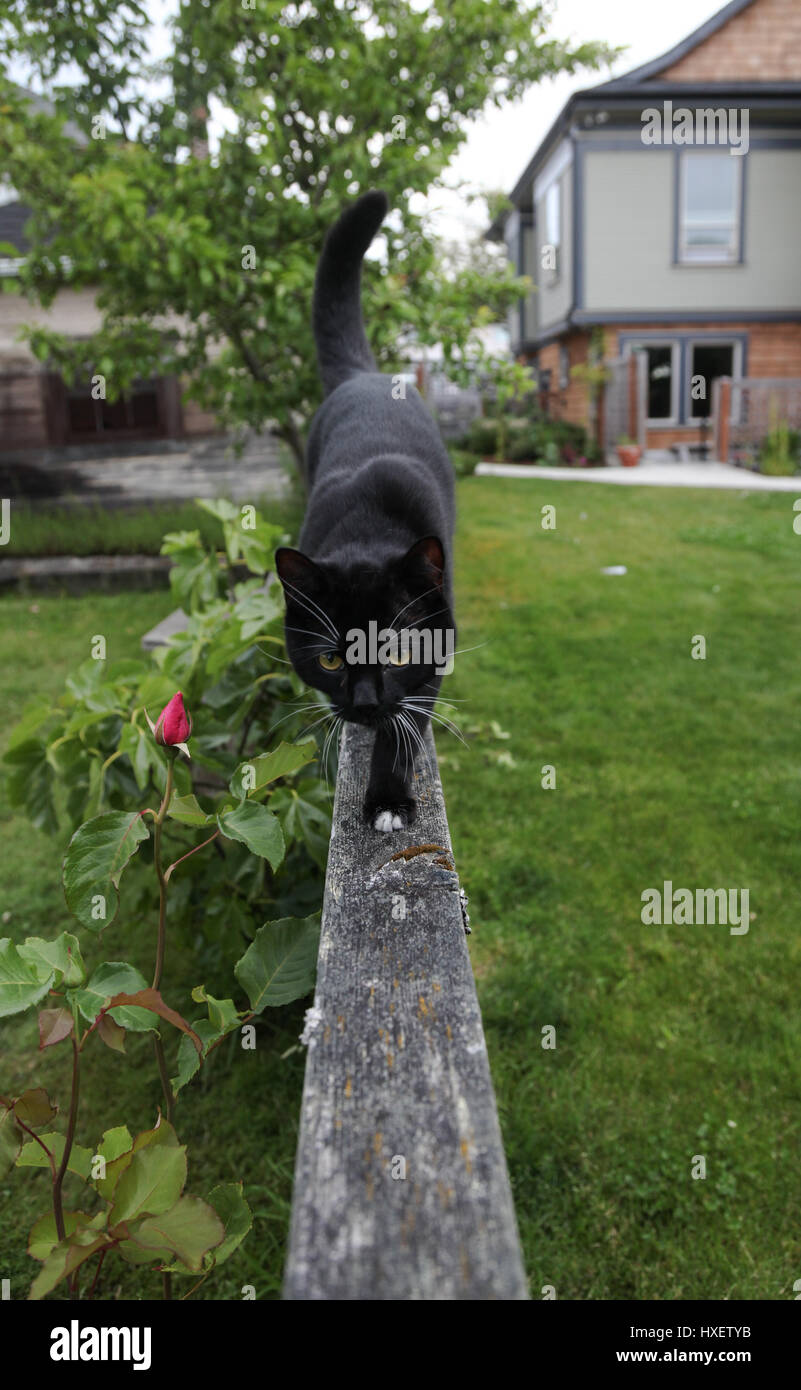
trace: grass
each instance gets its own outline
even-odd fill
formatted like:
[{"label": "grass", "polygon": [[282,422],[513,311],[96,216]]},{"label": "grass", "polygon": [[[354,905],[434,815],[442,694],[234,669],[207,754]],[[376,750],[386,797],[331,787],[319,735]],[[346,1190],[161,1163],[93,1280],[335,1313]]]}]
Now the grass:
[{"label": "grass", "polygon": [[[801,538],[793,533],[793,496],[608,487],[579,482],[470,478],[460,482],[457,578],[460,647],[469,648],[448,684],[470,747],[438,737],[452,836],[475,930],[470,941],[524,1250],[534,1296],[551,1283],[560,1299],[789,1299],[801,1274],[799,1072],[798,819],[801,777],[795,728],[801,693]],[[190,1191],[242,1175],[258,1218],[243,1249],[195,1297],[239,1297],[242,1284],[253,1283],[259,1299],[278,1296],[284,1251],[303,1062],[294,1050],[304,1005],[279,1013],[253,1053],[224,1052],[180,1100],[176,1120],[190,1155]],[[75,598],[3,599],[0,654],[1,741],[29,698],[56,695],[97,631],[115,632],[116,656],[136,655],[140,634],[168,612],[170,596],[131,593]],[[58,885],[62,847],[0,806],[3,841],[0,894],[8,934],[54,934],[68,924]],[[80,1111],[81,1141],[91,1143],[106,1124],[150,1125],[156,1098],[147,1043],[131,1039],[134,1066],[108,1051],[87,1074]],[[725,926],[643,926],[640,895],[668,879],[677,886],[749,888],[753,919],[747,936],[730,936]],[[0,1180],[0,1226],[13,1297],[23,1297],[32,1273],[23,1235],[47,1201],[44,1178],[14,1173]],[[62,1059],[37,1055],[31,1018],[4,1027],[3,1091],[39,1080],[63,1094]],[[191,946],[168,953],[165,994],[193,971]],[[152,939],[145,930],[125,941],[125,955],[143,964],[152,959]],[[132,1297],[144,1278],[122,1273],[103,1292]],[[541,529],[542,505],[556,506],[556,530]],[[696,635],[707,638],[706,661],[689,655]],[[695,1155],[706,1156],[706,1179],[690,1177]],[[542,788],[542,768],[555,767],[556,789]],[[543,1049],[543,1029],[556,1028],[556,1049]],[[600,574],[612,563],[628,566],[623,578]]]},{"label": "grass", "polygon": [[[801,778],[797,731],[801,678],[801,537],[793,533],[793,497],[470,478],[460,485],[459,574],[460,648],[488,643],[463,659],[450,685],[463,721],[484,727],[468,752],[438,740],[454,845],[475,928],[471,944],[521,1232],[534,1297],[548,1283],[565,1299],[788,1299],[801,1272],[801,1124],[798,897]],[[641,893],[670,879],[677,886],[749,888],[753,919],[747,936],[731,936],[726,926],[643,926]],[[541,529],[541,507],[556,506],[556,530]],[[706,1156],[706,1179],[691,1179],[693,1155]],[[706,637],[707,660],[691,659],[695,635]],[[543,1028],[556,1027],[556,1049],[543,1049]],[[556,789],[541,786],[546,765],[556,768]],[[600,573],[612,563],[628,566],[624,578]],[[491,718],[509,738],[493,737]]]},{"label": "grass", "polygon": [[[165,533],[173,531],[198,530],[205,544],[219,544],[219,522],[193,502],[165,504],[131,508],[104,508],[100,506],[45,508],[15,501],[12,512],[10,541],[2,552],[4,558],[65,555],[159,554]],[[260,513],[279,523],[296,519],[299,503],[293,491],[284,499],[253,500]]]}]

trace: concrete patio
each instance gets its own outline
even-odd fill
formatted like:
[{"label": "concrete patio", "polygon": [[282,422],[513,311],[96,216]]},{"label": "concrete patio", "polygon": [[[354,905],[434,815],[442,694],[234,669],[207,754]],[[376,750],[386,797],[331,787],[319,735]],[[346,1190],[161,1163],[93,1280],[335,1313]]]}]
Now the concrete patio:
[{"label": "concrete patio", "polygon": [[480,463],[476,469],[476,475],[575,481],[620,485],[724,489],[746,491],[775,491],[792,492],[801,496],[801,477],[775,477],[756,473],[719,462],[661,462],[646,459],[633,468],[617,464],[594,468],[580,468],[515,464]]},{"label": "concrete patio", "polygon": [[158,444],[148,450],[122,451],[112,455],[75,451],[27,451],[0,459],[0,495],[51,506],[66,505],[130,506],[225,496],[237,502],[284,495],[290,484],[282,450],[273,437],[265,434],[250,436],[240,457],[234,455],[225,435],[174,445]]}]

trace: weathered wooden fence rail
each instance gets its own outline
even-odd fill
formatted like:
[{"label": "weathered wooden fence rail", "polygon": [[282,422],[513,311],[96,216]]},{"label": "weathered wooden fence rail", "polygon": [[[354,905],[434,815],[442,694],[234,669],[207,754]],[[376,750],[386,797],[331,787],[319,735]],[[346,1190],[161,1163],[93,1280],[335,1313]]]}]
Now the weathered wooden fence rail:
[{"label": "weathered wooden fence rail", "polygon": [[373,735],[348,725],[342,741],[326,887],[314,1009],[307,1018],[308,1053],[297,1155],[285,1297],[294,1300],[520,1300],[528,1297],[481,1021],[463,925],[462,912],[433,740],[428,736],[429,767],[417,765],[418,817],[410,831],[387,836],[372,831],[361,814]]}]

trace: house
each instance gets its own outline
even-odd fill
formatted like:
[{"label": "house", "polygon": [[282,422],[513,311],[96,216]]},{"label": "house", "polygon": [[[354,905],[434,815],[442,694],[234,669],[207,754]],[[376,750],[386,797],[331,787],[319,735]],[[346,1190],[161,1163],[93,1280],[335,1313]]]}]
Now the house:
[{"label": "house", "polygon": [[[83,450],[139,447],[143,441],[186,439],[219,431],[215,417],[191,401],[182,401],[181,383],[173,376],[159,376],[135,383],[132,389],[114,401],[99,398],[90,378],[71,383],[38,362],[25,342],[20,341],[19,330],[24,323],[39,322],[76,339],[88,337],[102,326],[93,289],[62,289],[48,310],[35,305],[13,288],[13,280],[29,247],[25,230],[31,212],[7,183],[0,182],[0,291],[0,340],[0,457],[17,456],[20,450],[46,451],[74,445]],[[34,108],[50,110],[48,103],[36,94],[19,88]],[[85,140],[81,132],[68,122],[64,129],[76,143]]]},{"label": "house", "polygon": [[[512,209],[497,218],[488,234],[506,242],[510,259],[536,286],[511,317],[512,352],[535,365],[548,408],[560,418],[587,424],[590,392],[575,367],[586,364],[593,348],[610,361],[634,356],[640,361],[640,437],[648,449],[684,451],[705,442],[717,378],[797,379],[801,399],[801,3],[797,0],[733,0],[672,50],[622,76],[572,95],[510,194]],[[726,397],[736,409],[737,393]]]}]

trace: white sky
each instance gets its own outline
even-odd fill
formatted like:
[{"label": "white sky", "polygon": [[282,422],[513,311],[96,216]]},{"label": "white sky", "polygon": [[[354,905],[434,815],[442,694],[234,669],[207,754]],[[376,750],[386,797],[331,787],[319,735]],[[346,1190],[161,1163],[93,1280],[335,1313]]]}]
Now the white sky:
[{"label": "white sky", "polygon": [[[628,45],[628,50],[612,69],[586,70],[573,76],[562,74],[533,87],[523,99],[500,110],[492,109],[472,127],[471,134],[450,167],[446,180],[463,179],[478,191],[482,189],[510,191],[571,93],[617,76],[664,53],[723,8],[723,0],[672,0],[669,6],[649,0],[558,0],[549,33],[554,37],[582,42],[601,39],[613,46]],[[469,230],[482,231],[486,225],[481,203],[471,206],[464,197],[451,194],[429,198],[429,207],[439,212],[435,223],[440,234],[452,240],[462,239]]]}]

